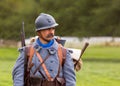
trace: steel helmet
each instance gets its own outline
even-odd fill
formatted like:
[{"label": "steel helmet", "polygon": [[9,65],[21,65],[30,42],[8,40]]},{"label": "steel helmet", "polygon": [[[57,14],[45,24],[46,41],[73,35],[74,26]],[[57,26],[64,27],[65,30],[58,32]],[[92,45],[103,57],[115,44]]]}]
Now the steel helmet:
[{"label": "steel helmet", "polygon": [[42,13],[36,18],[35,23],[36,31],[43,30],[44,29],[48,29],[49,28],[58,26],[58,25],[55,20],[51,15],[43,13]]}]

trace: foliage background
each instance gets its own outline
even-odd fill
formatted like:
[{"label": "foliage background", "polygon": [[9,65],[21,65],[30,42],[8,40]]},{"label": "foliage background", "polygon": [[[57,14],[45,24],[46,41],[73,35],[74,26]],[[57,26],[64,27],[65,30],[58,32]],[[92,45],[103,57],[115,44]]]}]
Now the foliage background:
[{"label": "foliage background", "polygon": [[41,13],[48,13],[54,16],[59,25],[56,30],[56,35],[65,36],[76,36],[80,37],[100,36],[120,36],[120,17],[119,19],[120,11],[120,0],[63,0],[65,1],[61,0],[0,0],[0,38],[2,39],[6,39],[19,40],[20,30],[22,27],[22,21],[26,22],[25,23],[25,27],[26,37],[34,36],[35,34],[35,29],[34,22],[37,16]]}]

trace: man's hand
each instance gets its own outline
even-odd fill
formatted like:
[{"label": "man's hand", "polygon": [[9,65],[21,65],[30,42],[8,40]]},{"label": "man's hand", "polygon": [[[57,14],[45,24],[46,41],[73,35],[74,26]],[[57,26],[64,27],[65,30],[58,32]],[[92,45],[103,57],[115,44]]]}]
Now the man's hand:
[{"label": "man's hand", "polygon": [[[83,62],[82,63],[82,59],[81,58],[75,67],[74,67],[76,71],[77,71],[81,70]],[[74,65],[76,62],[77,61],[73,59]]]}]

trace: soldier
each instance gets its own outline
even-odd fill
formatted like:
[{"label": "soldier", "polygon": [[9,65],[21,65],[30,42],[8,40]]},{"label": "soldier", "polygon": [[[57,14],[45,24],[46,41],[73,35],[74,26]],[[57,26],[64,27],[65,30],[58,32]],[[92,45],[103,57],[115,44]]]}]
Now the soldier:
[{"label": "soldier", "polygon": [[[34,51],[34,53],[32,57],[32,65],[30,68],[30,76],[26,78],[28,79],[29,78],[28,86],[76,86],[76,78],[74,68],[74,64],[71,57],[70,52],[66,49],[60,46],[56,40],[54,38],[55,30],[58,25],[55,20],[51,15],[43,13],[42,13],[36,18],[35,22],[36,32],[38,36],[38,37],[35,41],[31,46],[33,47]],[[14,86],[25,86],[24,75],[25,74],[24,71],[26,69],[24,69],[25,47],[24,47],[20,49],[19,48],[20,54],[17,60],[15,65],[14,66],[13,71],[12,73]],[[65,53],[65,58],[64,63],[60,61],[63,53]],[[63,52],[62,52],[59,50],[67,50]]]}]

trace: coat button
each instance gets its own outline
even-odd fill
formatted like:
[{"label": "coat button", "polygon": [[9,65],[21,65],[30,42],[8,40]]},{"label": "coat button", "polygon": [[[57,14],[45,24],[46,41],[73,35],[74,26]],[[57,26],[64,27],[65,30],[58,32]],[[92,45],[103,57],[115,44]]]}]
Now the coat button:
[{"label": "coat button", "polygon": [[50,69],[51,72],[54,70]]},{"label": "coat button", "polygon": [[52,63],[53,63],[53,61],[49,61]]}]

